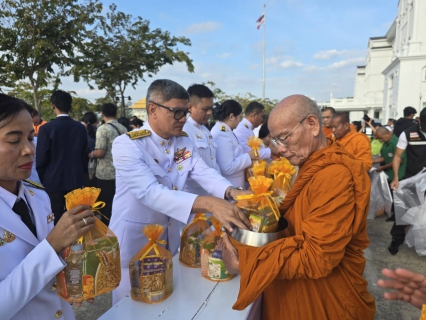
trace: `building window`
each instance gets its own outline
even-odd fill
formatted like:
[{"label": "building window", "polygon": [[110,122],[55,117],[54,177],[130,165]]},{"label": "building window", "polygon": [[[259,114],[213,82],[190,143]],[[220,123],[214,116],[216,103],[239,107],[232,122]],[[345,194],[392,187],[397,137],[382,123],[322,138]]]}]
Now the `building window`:
[{"label": "building window", "polygon": [[374,119],[379,119],[380,117],[380,111],[374,111]]}]

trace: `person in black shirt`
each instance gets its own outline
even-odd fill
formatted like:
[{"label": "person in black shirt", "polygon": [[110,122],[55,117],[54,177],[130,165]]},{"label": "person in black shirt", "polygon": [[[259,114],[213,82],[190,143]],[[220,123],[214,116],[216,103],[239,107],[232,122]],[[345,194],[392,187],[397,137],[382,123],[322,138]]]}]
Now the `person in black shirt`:
[{"label": "person in black shirt", "polygon": [[402,132],[415,124],[413,118],[414,120],[414,117],[417,112],[415,108],[408,106],[410,107],[407,107],[403,110],[404,114],[404,118],[401,118],[397,120],[394,124],[394,128],[393,132],[398,138]]}]

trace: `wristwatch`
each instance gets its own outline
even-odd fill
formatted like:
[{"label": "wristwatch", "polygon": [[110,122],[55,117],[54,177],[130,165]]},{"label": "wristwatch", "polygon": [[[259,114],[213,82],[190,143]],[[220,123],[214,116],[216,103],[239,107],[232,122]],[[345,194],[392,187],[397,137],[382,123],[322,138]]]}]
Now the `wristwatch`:
[{"label": "wristwatch", "polygon": [[236,187],[235,186],[231,186],[228,191],[226,195],[226,199],[230,200],[234,198],[231,195],[232,190],[236,189],[237,190],[242,190],[244,189],[240,186]]}]

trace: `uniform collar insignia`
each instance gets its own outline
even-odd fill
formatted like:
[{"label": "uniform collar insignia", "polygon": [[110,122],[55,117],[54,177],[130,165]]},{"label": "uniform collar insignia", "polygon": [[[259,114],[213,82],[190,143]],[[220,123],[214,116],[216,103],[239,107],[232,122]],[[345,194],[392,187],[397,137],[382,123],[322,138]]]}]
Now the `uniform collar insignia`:
[{"label": "uniform collar insignia", "polygon": [[247,129],[249,129],[249,126],[246,124],[244,124]]},{"label": "uniform collar insignia", "polygon": [[140,130],[128,132],[126,134],[131,138],[129,139],[133,140],[149,136],[151,135],[151,131],[144,129],[142,130]]},{"label": "uniform collar insignia", "polygon": [[226,130],[225,126],[221,126],[221,131],[226,132]]}]

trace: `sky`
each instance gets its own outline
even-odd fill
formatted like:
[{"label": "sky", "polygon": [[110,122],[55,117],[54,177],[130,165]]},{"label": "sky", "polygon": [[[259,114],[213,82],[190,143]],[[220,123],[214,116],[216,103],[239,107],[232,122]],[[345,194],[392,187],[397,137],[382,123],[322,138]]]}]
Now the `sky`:
[{"label": "sky", "polygon": [[[266,2],[266,98],[281,100],[289,95],[299,93],[313,98],[319,102],[324,102],[330,100],[330,92],[336,98],[353,96],[354,81],[356,66],[365,65],[366,51],[369,37],[384,36],[397,15],[398,0],[278,0],[258,1],[253,0],[177,1],[114,0],[102,2],[106,8],[114,1],[118,10],[150,21],[151,27],[169,31],[172,35],[188,37],[192,42],[191,46],[181,46],[180,49],[188,53],[195,67],[194,73],[189,73],[184,64],[177,63],[165,66],[152,78],[139,82],[135,89],[126,89],[125,96],[130,96],[133,102],[143,98],[149,85],[153,80],[165,78],[174,80],[186,88],[194,83],[213,81],[222,91],[233,95],[250,93],[258,97],[262,95],[263,26],[258,31],[256,21],[262,13]],[[92,100],[104,96],[104,92],[97,90],[90,90],[84,82],[76,83],[70,78],[63,78],[61,89],[75,91],[77,95]]]}]

